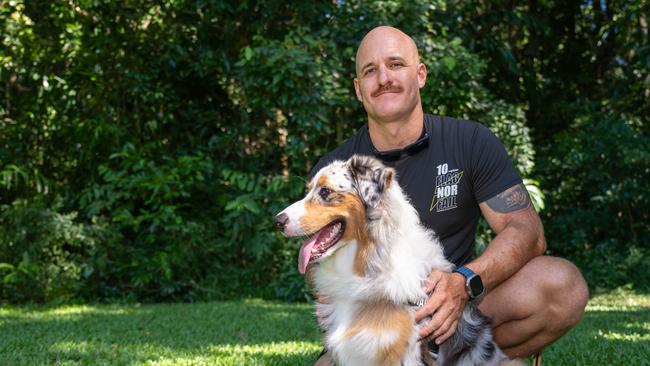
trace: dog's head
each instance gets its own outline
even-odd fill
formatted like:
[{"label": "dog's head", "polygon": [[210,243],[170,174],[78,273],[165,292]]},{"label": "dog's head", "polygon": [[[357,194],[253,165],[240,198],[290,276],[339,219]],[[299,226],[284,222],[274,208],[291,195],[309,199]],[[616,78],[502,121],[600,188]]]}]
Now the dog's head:
[{"label": "dog's head", "polygon": [[371,157],[355,155],[346,161],[335,161],[321,169],[307,185],[307,194],[303,199],[286,208],[275,217],[275,225],[289,237],[300,236],[307,238],[300,249],[299,266],[300,273],[305,273],[308,264],[324,260],[335,253],[340,248],[352,242],[357,242],[357,252],[354,265],[356,273],[363,273],[366,260],[372,244],[368,234],[367,221],[373,219],[373,212],[380,209],[386,192],[394,182],[394,170],[385,166],[379,161]]}]

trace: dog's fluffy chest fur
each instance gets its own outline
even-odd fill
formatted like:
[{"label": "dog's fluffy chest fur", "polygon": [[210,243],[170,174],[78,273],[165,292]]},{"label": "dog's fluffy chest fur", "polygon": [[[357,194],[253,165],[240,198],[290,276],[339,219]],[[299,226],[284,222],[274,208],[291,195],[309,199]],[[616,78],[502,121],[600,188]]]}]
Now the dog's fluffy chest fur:
[{"label": "dog's fluffy chest fur", "polygon": [[[434,267],[450,272],[452,265],[444,259],[441,247],[433,235],[419,226],[418,221],[413,221],[409,226],[408,232],[381,239],[385,248],[378,247],[369,255],[367,269],[362,277],[354,272],[354,262],[358,249],[357,242],[348,243],[320,264],[314,275],[315,290],[325,302],[317,305],[317,313],[326,332],[326,342],[340,365],[420,365],[421,355],[417,341],[418,329],[415,325],[413,304],[427,296],[420,286]],[[376,350],[394,350],[383,352]]]}]

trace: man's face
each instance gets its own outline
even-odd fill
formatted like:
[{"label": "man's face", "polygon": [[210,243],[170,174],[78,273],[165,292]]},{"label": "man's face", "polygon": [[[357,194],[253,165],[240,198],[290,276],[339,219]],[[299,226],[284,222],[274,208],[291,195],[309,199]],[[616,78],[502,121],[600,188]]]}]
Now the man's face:
[{"label": "man's face", "polygon": [[357,77],[354,81],[357,97],[363,104],[370,118],[378,122],[388,122],[408,116],[420,102],[419,89],[424,86],[426,79],[426,67],[420,63],[415,45],[408,36],[392,28],[380,28],[372,31],[365,37],[359,48],[356,61],[357,67]]}]

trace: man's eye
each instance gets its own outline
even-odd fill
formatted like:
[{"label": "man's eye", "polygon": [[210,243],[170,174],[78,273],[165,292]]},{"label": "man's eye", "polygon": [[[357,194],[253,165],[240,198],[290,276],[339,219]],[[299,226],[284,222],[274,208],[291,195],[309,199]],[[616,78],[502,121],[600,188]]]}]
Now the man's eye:
[{"label": "man's eye", "polygon": [[400,63],[394,63],[390,64],[390,67],[393,68],[397,68],[402,66],[402,64]]},{"label": "man's eye", "polygon": [[366,69],[364,73],[364,77],[366,75],[368,75],[374,72],[376,70],[373,68],[368,68],[370,69]]},{"label": "man's eye", "polygon": [[326,187],[322,187],[319,191],[319,193],[320,197],[324,200],[328,200],[327,199],[331,193],[331,191],[330,189]]}]

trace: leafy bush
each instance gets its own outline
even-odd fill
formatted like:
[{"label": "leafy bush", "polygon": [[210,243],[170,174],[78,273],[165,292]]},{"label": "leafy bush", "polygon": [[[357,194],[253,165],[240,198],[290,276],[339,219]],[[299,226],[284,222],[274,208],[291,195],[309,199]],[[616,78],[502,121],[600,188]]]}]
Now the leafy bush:
[{"label": "leafy bush", "polygon": [[647,208],[650,204],[650,198],[647,194],[650,188],[650,138],[641,132],[638,119],[621,116],[609,115],[605,112],[588,114],[576,121],[572,131],[558,135],[556,143],[545,152],[550,158],[542,160],[540,168],[543,187],[555,187],[547,194],[549,210],[545,216],[547,237],[551,253],[566,256],[574,260],[582,267],[593,286],[609,288],[629,282],[640,288],[650,288],[650,277],[639,275],[650,271],[650,227],[646,224],[650,218]]},{"label": "leafy bush", "polygon": [[0,205],[0,282],[0,299],[16,302],[32,301],[39,302],[78,298],[88,278],[93,273],[92,256],[96,253],[98,244],[105,234],[99,226],[76,223],[77,212],[60,213],[60,204],[47,205],[43,202],[19,200],[10,205]]},{"label": "leafy bush", "polygon": [[[569,7],[551,2],[515,5],[468,0],[452,4],[446,1],[224,2],[218,1],[40,2],[15,0],[0,7],[0,95],[0,202],[1,212],[0,299],[12,301],[45,301],[55,298],[182,300],[260,296],[304,300],[304,280],[295,271],[298,243],[281,237],[272,227],[271,218],[280,209],[300,196],[306,175],[319,157],[336,146],[365,123],[365,112],[353,95],[354,57],[359,40],[371,28],[382,23],[397,26],[415,38],[430,74],[422,96],[425,111],[477,120],[489,126],[504,143],[519,172],[530,181],[536,202],[543,202],[536,180],[547,195],[545,219],[553,253],[569,255],[584,266],[601,262],[601,253],[628,265],[647,256],[647,164],[648,48],[641,46],[644,19],[639,0],[608,5],[607,13],[590,3]],[[555,146],[534,151],[559,131]],[[484,224],[480,241],[486,244],[490,234]],[[589,100],[603,100],[606,106],[594,109]],[[613,52],[603,52],[599,47],[601,37]],[[537,16],[536,6],[554,17]],[[565,72],[565,64],[575,67],[575,75]],[[579,23],[566,27],[566,18]],[[20,284],[30,290],[16,292]]]},{"label": "leafy bush", "polygon": [[[110,161],[98,168],[103,182],[88,189],[80,196],[79,203],[85,214],[93,221],[98,218],[109,223],[120,235],[119,240],[109,242],[98,248],[93,263],[96,268],[91,280],[101,297],[113,297],[125,294],[144,299],[183,298],[196,279],[203,276],[203,261],[207,259],[204,242],[206,229],[205,224],[193,210],[204,210],[213,200],[209,199],[210,184],[213,174],[212,160],[199,154],[192,156],[181,156],[175,159],[167,156],[153,157],[147,154],[147,148],[137,149],[131,144],[126,144],[120,152],[112,155]],[[205,199],[202,207],[194,207],[188,199],[192,197]]]},{"label": "leafy bush", "polygon": [[[222,173],[220,200],[223,204],[224,210],[218,222],[219,236],[213,238],[221,257],[219,263],[221,268],[212,270],[206,281],[206,286],[214,286],[218,284],[219,290],[229,297],[240,296],[244,294],[255,294],[270,297],[285,292],[284,287],[292,285],[278,281],[278,277],[282,277],[288,263],[297,263],[297,247],[295,242],[283,238],[273,225],[273,217],[289,203],[290,197],[297,197],[304,190],[304,182],[300,180],[289,180],[282,176],[260,176],[256,174],[226,169]],[[285,299],[293,296],[286,294]]]},{"label": "leafy bush", "polygon": [[[428,19],[444,2],[377,2],[365,7],[362,3],[296,4],[273,3],[263,8],[245,2],[235,7],[214,3],[134,3],[129,7],[93,2],[71,7],[49,3],[29,4],[18,1],[2,11],[2,25],[9,35],[1,59],[4,72],[0,74],[10,98],[0,111],[10,123],[4,125],[0,140],[8,150],[0,153],[2,164],[3,202],[8,203],[27,197],[58,195],[62,198],[60,212],[79,212],[68,220],[75,227],[93,227],[101,222],[110,233],[88,253],[80,296],[103,299],[118,297],[145,300],[190,300],[254,295],[296,300],[305,298],[303,278],[295,272],[298,244],[277,234],[271,224],[272,216],[302,193],[305,177],[319,156],[336,146],[365,122],[365,113],[353,95],[354,53],[360,38],[373,26],[391,22],[412,34],[421,34],[424,60],[432,73],[425,95],[427,112],[448,113],[477,119],[498,129],[501,137],[526,138],[518,108],[499,102],[479,85],[484,64],[456,39],[447,39],[444,29],[432,29]],[[532,154],[515,154],[522,172],[532,161]],[[515,134],[507,126],[506,119],[516,120]],[[34,93],[21,94],[26,87]]]}]

